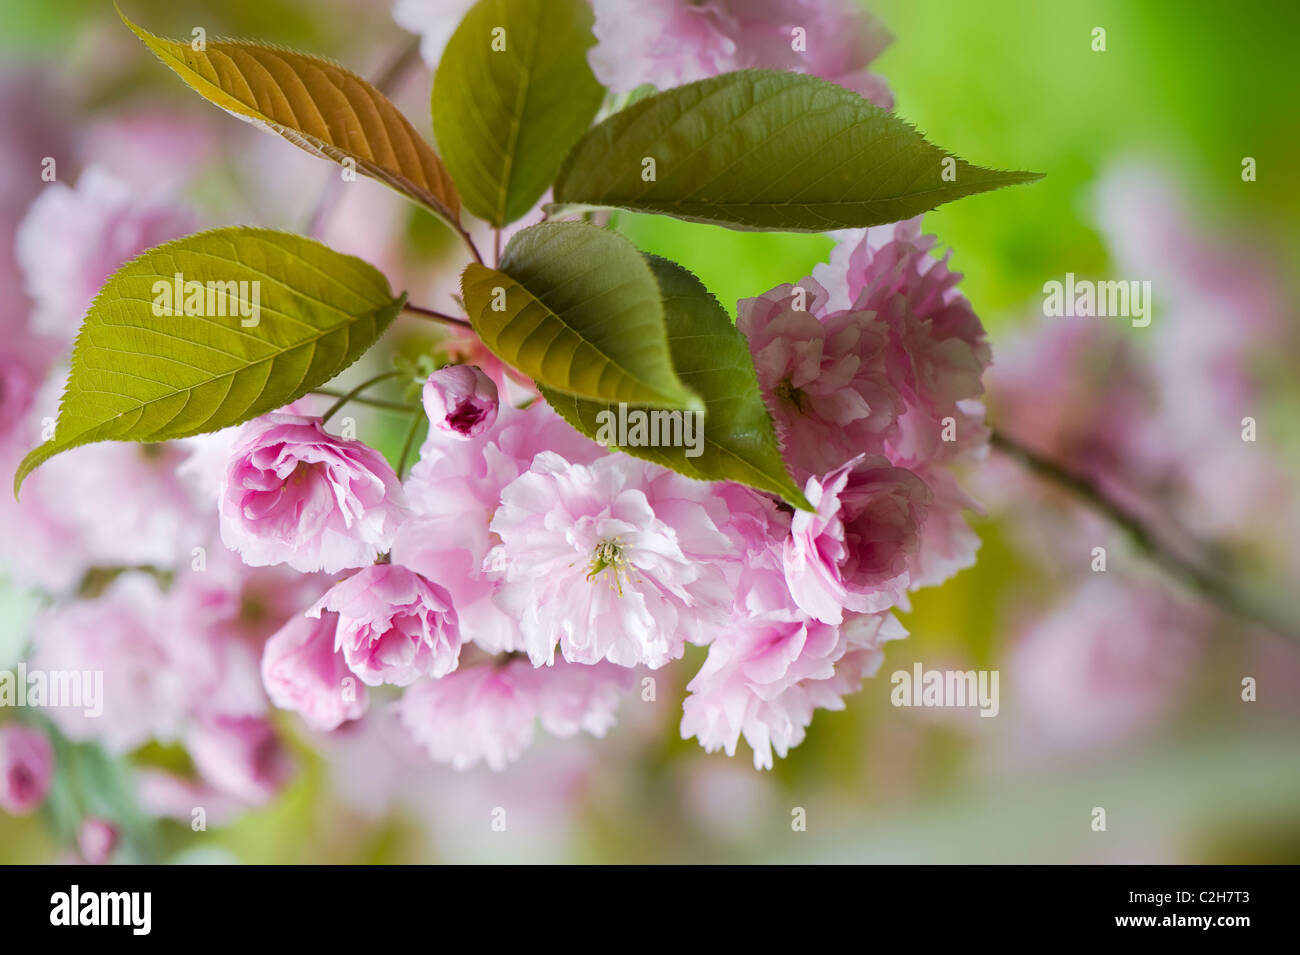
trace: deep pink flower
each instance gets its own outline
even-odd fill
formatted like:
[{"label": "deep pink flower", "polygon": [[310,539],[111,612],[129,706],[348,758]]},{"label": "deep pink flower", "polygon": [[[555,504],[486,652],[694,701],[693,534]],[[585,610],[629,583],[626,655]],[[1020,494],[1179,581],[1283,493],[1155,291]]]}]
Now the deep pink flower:
[{"label": "deep pink flower", "polygon": [[772,415],[786,459],[800,480],[834,469],[859,452],[882,453],[895,431],[902,401],[886,367],[889,354],[889,329],[872,311],[827,311],[828,293],[816,282],[807,278],[797,286],[783,285],[756,298],[739,301],[736,324],[748,341],[763,396]]},{"label": "deep pink flower", "polygon": [[455,610],[445,589],[409,569],[393,563],[367,567],[332,587],[307,613],[316,618],[327,610],[338,612],[336,647],[341,648],[349,668],[368,685],[392,684],[405,687],[424,675],[440,677],[457,668],[462,639]]},{"label": "deep pink flower", "polygon": [[796,511],[783,555],[785,575],[793,599],[801,609],[823,623],[840,623],[844,610],[873,613],[895,605],[910,586],[918,552],[920,534],[932,495],[924,483],[908,470],[892,467],[886,459],[861,456],[820,479],[809,478],[805,493],[817,512]]},{"label": "deep pink flower", "polygon": [[423,403],[431,427],[459,439],[473,438],[488,430],[496,420],[499,402],[498,389],[491,379],[474,365],[449,365],[431,374],[423,389]]},{"label": "deep pink flower", "polygon": [[222,539],[228,547],[238,551],[246,563],[257,566],[285,563],[302,572],[326,571],[330,573],[367,564],[390,547],[402,512],[400,485],[391,467],[379,453],[359,441],[338,439],[325,431],[319,418],[274,412],[246,424],[227,466],[219,500]]},{"label": "deep pink flower", "polygon": [[296,615],[265,643],[261,666],[262,680],[271,702],[277,707],[298,712],[311,729],[330,732],[346,721],[360,718],[368,709],[368,692],[348,667],[344,654],[336,646],[338,615],[324,612],[317,618]]},{"label": "deep pink flower", "polygon": [[0,728],[0,808],[13,815],[25,815],[34,811],[44,802],[51,784],[54,764],[52,747],[44,733],[18,725],[10,724]]}]

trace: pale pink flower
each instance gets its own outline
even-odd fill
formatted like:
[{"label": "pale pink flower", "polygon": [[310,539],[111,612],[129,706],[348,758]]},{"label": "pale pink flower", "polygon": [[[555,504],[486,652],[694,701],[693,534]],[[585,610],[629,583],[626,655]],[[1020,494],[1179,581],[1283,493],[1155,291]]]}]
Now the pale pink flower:
[{"label": "pale pink flower", "polygon": [[225,471],[219,500],[222,540],[252,566],[284,563],[302,572],[334,572],[367,564],[389,548],[403,512],[400,483],[383,456],[360,441],[343,439],[327,434],[319,418],[272,412],[245,425]]},{"label": "pale pink flower", "polygon": [[106,820],[96,817],[87,817],[82,822],[77,835],[78,849],[83,860],[89,865],[103,865],[109,862],[120,841],[120,832],[117,826]]},{"label": "pale pink flower", "polygon": [[387,683],[405,687],[424,675],[440,677],[457,668],[462,641],[456,614],[446,590],[409,569],[392,563],[369,566],[332,587],[306,614],[316,618],[328,609],[339,614],[335,647],[341,649],[349,668],[369,686]]},{"label": "pale pink flower", "polygon": [[932,497],[927,486],[909,470],[892,467],[884,458],[860,456],[821,479],[810,478],[804,493],[817,511],[796,511],[783,553],[784,573],[793,599],[802,610],[822,622],[838,624],[845,610],[870,613],[885,610],[897,603],[910,586],[917,559],[920,533]]},{"label": "pale pink flower", "polygon": [[336,648],[337,614],[325,613],[315,619],[304,616],[294,617],[270,638],[265,645],[261,668],[263,684],[274,706],[299,713],[311,729],[330,732],[346,721],[360,718],[368,708],[368,691],[349,670],[343,653]]},{"label": "pale pink flower", "polygon": [[1141,732],[1172,713],[1191,678],[1193,665],[1202,648],[1209,621],[1202,609],[1177,598],[1151,583],[1124,582],[1103,574],[1091,576],[1073,593],[1028,627],[1016,646],[1008,667],[1008,683],[1018,688],[1014,710],[1024,715],[1021,731],[1033,744],[1066,750],[1111,744]]},{"label": "pale pink flower", "polygon": [[892,97],[881,79],[866,72],[867,65],[892,41],[889,33],[873,18],[848,0],[643,0],[634,5],[614,0],[591,0],[596,16],[594,31],[598,44],[587,54],[593,70],[602,83],[619,93],[648,83],[664,89],[734,70],[758,67],[814,74],[855,89],[883,108],[892,108]]},{"label": "pale pink flower", "polygon": [[26,815],[38,809],[44,802],[50,788],[54,766],[53,750],[47,736],[40,731],[13,724],[0,727],[0,808],[13,815]]},{"label": "pale pink flower", "polygon": [[393,19],[403,28],[421,37],[420,53],[425,62],[435,68],[442,56],[443,50],[464,16],[474,4],[474,0],[395,0],[392,9]]},{"label": "pale pink flower", "polygon": [[726,635],[713,642],[704,665],[688,685],[690,693],[683,704],[682,738],[696,737],[707,751],[723,750],[732,757],[742,735],[753,751],[754,768],[769,769],[773,767],[773,749],[781,758],[802,741],[815,709],[843,709],[842,695],[856,691],[864,677],[875,672],[883,659],[882,642],[906,635],[894,617],[888,614],[851,616],[840,626],[821,623],[791,608],[769,610],[738,620]]},{"label": "pale pink flower", "polygon": [[398,706],[399,718],[432,759],[463,770],[481,762],[498,771],[516,759],[532,741],[538,720],[551,735],[567,737],[583,731],[602,738],[613,722],[618,698],[629,689],[635,676],[631,670],[605,663],[590,666],[561,663],[539,670],[523,659],[514,659],[500,664],[491,662],[469,667],[437,680],[424,680],[407,690]]},{"label": "pale pink flower", "polygon": [[97,291],[115,270],[142,251],[195,230],[192,214],[159,198],[135,191],[100,167],[91,166],[81,176],[75,189],[58,182],[48,185],[26,215],[17,233],[17,255],[26,277],[26,288],[36,305],[31,324],[40,333],[71,342]]},{"label": "pale pink flower", "polygon": [[498,389],[491,379],[474,365],[449,365],[431,374],[423,387],[423,404],[431,427],[458,439],[473,438],[490,429],[498,414]]},{"label": "pale pink flower", "polygon": [[102,672],[102,714],[88,707],[67,706],[50,708],[49,715],[66,735],[77,741],[96,740],[112,753],[125,753],[153,739],[168,743],[180,740],[196,720],[218,715],[255,716],[266,710],[257,675],[257,660],[250,646],[210,630],[205,619],[196,619],[191,601],[161,590],[153,575],[132,571],[120,574],[99,597],[57,605],[34,619],[31,626],[34,647],[29,666],[43,671]]},{"label": "pale pink flower", "polygon": [[832,470],[863,450],[881,454],[895,431],[901,402],[886,365],[889,354],[889,328],[870,311],[826,311],[827,291],[814,281],[807,278],[797,286],[783,285],[758,297],[738,302],[737,325],[748,341],[763,396],[772,415],[785,457],[800,479]]},{"label": "pale pink flower", "polygon": [[588,466],[572,464],[550,451],[536,456],[531,469],[506,487],[490,528],[502,540],[485,562],[501,582],[497,598],[504,609],[518,617],[529,655],[535,664],[553,663],[557,644],[566,661],[592,664],[604,659],[621,665],[658,667],[682,655],[686,641],[706,642],[729,611],[730,595],[718,561],[731,552],[731,544],[708,513],[716,503],[707,484],[695,482],[625,455],[609,455]]},{"label": "pale pink flower", "polygon": [[449,592],[465,636],[490,653],[524,649],[517,619],[499,609],[492,599],[496,583],[483,573],[483,562],[496,539],[488,528],[504,487],[529,468],[536,454],[549,449],[576,463],[590,463],[608,452],[570,427],[548,405],[540,401],[523,410],[502,404],[496,423],[480,434],[465,441],[432,429],[404,486],[412,516],[400,526],[392,550],[393,560],[437,582]]},{"label": "pale pink flower", "polygon": [[292,768],[288,755],[270,723],[264,717],[220,717],[201,722],[187,735],[186,744],[188,752],[201,776],[216,789],[248,805],[262,805],[271,800],[289,778]]}]

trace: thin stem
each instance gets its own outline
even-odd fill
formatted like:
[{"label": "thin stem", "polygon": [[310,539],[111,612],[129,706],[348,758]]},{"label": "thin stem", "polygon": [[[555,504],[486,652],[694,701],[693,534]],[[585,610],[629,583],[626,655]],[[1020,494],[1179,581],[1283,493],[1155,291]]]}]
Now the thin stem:
[{"label": "thin stem", "polygon": [[1227,613],[1258,624],[1293,642],[1300,643],[1300,625],[1245,591],[1237,582],[1215,572],[1204,563],[1186,558],[1170,546],[1135,513],[1109,496],[1091,480],[1039,454],[1002,432],[994,430],[991,435],[992,446],[1040,476],[1052,481],[1074,494],[1086,505],[1106,517],[1130,537],[1138,548],[1154,563]]},{"label": "thin stem", "polygon": [[401,376],[406,373],[399,371],[389,371],[368,379],[350,391],[342,395],[325,413],[322,417],[322,425],[326,422],[345,405],[350,401],[354,399],[363,391],[377,383],[393,378]]},{"label": "thin stem", "polygon": [[499,267],[501,254],[501,229],[497,228],[493,230],[493,255],[494,267]]},{"label": "thin stem", "polygon": [[[358,404],[382,410],[386,410],[408,414],[414,410],[415,406],[393,401],[355,396],[349,399],[351,403]],[[339,390],[321,388],[313,390],[313,394],[329,397],[345,397],[346,393]]]},{"label": "thin stem", "polygon": [[423,409],[419,408],[411,417],[411,423],[403,447],[396,471],[399,481],[405,477],[406,467],[423,415]]},{"label": "thin stem", "polygon": [[456,230],[474,258],[479,265],[483,265],[484,261],[478,249],[468,231],[456,224]]},{"label": "thin stem", "polygon": [[452,324],[472,329],[471,323],[467,320],[424,307],[408,303],[403,304],[403,310],[428,320]]}]

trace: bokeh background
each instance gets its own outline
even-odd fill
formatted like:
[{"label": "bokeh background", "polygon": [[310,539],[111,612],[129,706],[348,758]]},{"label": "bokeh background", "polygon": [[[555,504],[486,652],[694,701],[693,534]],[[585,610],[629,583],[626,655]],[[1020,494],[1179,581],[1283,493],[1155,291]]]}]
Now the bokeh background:
[{"label": "bokeh background", "polygon": [[[86,813],[112,819],[125,833],[118,861],[359,862],[482,861],[1300,862],[1300,645],[1173,580],[1096,512],[997,453],[966,484],[987,509],[974,523],[983,543],[977,566],[914,598],[907,640],[889,646],[883,669],[839,712],[818,711],[805,742],[767,774],[752,769],[746,749],[732,760],[679,738],[680,698],[700,654],[663,676],[655,703],[629,696],[605,739],[540,740],[509,770],[456,772],[406,752],[378,718],[324,738],[277,713],[293,771],[261,805],[237,806],[204,833],[163,817],[141,793],[142,777],[193,772],[182,749],[157,743],[115,758],[91,744],[58,743],[56,793],[38,814],[0,817],[0,861],[75,861],[78,822]],[[989,423],[1078,473],[1146,519],[1174,546],[1210,556],[1215,570],[1283,617],[1299,617],[1300,549],[1300,326],[1294,262],[1300,261],[1300,126],[1295,121],[1294,37],[1300,34],[1300,6],[1279,3],[1089,2],[871,0],[896,40],[873,65],[895,92],[897,113],[973,162],[1046,172],[1040,184],[966,199],[926,215],[993,340]],[[243,223],[305,231],[335,171],[201,102],[144,50],[103,0],[11,0],[0,7],[0,99],[5,131],[0,232],[0,310],[6,342],[23,341],[33,306],[14,246],[19,227],[42,190],[40,158],[55,155],[62,184],[99,168],[127,184],[140,203],[180,202],[204,225]],[[370,77],[381,73],[412,43],[380,0],[130,0],[127,13],[160,35],[247,36],[329,56]],[[343,190],[320,224],[323,241],[372,261],[421,303],[448,308],[459,256],[447,231],[382,188],[364,180]],[[742,233],[621,213],[613,223],[640,245],[691,267],[726,305],[806,275],[832,248],[829,237]],[[893,708],[888,674],[920,661],[925,667],[999,670],[1001,713]],[[1044,318],[1043,283],[1065,276],[1152,281],[1156,312],[1148,329],[1121,320]],[[22,660],[47,599],[10,574],[0,591],[0,668]],[[392,94],[427,134],[430,73],[416,60]],[[9,504],[0,544],[11,567],[29,554]],[[380,445],[401,441],[400,425],[379,416],[366,424]],[[411,353],[425,347],[424,327],[400,328],[396,340]],[[495,834],[487,823],[493,806],[510,807],[510,831]],[[807,810],[807,832],[791,831],[793,808]],[[1091,570],[1095,546],[1107,547],[1107,571]],[[1257,680],[1257,700],[1242,701],[1242,678]],[[1256,419],[1258,440],[1241,440],[1245,416]],[[1107,831],[1090,828],[1096,806],[1106,808]],[[1257,180],[1242,181],[1243,157],[1256,160]],[[1106,29],[1106,51],[1093,51],[1093,28]],[[32,716],[0,708],[0,723]]]}]

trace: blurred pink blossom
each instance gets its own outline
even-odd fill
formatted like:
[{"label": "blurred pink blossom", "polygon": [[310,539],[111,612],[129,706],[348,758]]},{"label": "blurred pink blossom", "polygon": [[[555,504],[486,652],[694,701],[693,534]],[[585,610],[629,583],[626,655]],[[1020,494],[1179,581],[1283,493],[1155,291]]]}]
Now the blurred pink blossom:
[{"label": "blurred pink blossom", "polygon": [[583,665],[560,662],[551,667],[536,669],[523,658],[500,663],[490,662],[466,668],[437,680],[424,680],[409,689],[397,706],[401,721],[435,761],[446,762],[461,770],[483,761],[494,770],[502,770],[531,743],[537,720],[553,736],[568,737],[584,731],[600,738],[612,726],[618,699],[633,685],[634,671],[606,663]]},{"label": "blurred pink blossom", "polygon": [[634,5],[616,0],[591,0],[596,16],[594,32],[598,42],[587,56],[598,79],[615,92],[627,92],[647,83],[665,89],[738,69],[761,68],[810,73],[854,89],[882,108],[892,109],[892,96],[883,80],[865,69],[893,39],[879,22],[849,0],[642,0]]},{"label": "blurred pink blossom", "polygon": [[311,729],[322,731],[333,730],[346,721],[360,718],[368,708],[368,693],[348,668],[344,655],[336,646],[338,618],[335,613],[326,613],[315,619],[304,616],[295,616],[266,641],[261,668],[263,684],[273,706],[299,713]]},{"label": "blurred pink blossom", "polygon": [[54,767],[53,749],[45,734],[37,730],[13,724],[0,727],[0,808],[13,815],[25,815],[35,811],[43,804],[50,788]]}]

